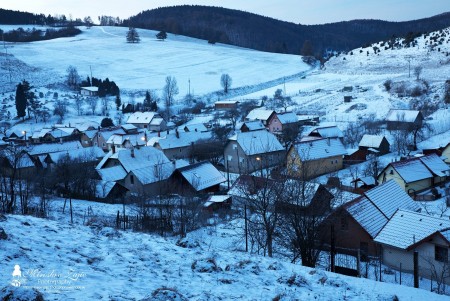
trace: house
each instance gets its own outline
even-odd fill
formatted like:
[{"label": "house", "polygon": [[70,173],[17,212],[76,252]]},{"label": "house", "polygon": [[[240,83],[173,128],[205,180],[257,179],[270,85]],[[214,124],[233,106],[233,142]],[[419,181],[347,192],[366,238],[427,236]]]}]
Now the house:
[{"label": "house", "polygon": [[383,263],[395,269],[400,269],[408,273],[412,273],[414,269],[413,261],[414,251],[418,252],[419,277],[433,278],[436,282],[436,277],[444,276],[446,284],[450,284],[449,272],[450,230],[450,221],[447,219],[436,217],[406,210],[397,210],[395,213],[375,238],[374,241],[382,246],[382,251]]},{"label": "house", "polygon": [[299,114],[301,115],[297,115],[297,117],[299,122],[299,126],[308,125],[312,126],[316,126],[318,123],[319,125],[320,117],[315,115]]},{"label": "house", "polygon": [[202,123],[198,123],[194,124],[186,124],[179,127],[178,128],[179,131],[192,132],[204,132],[208,131],[208,128]]},{"label": "house", "polygon": [[98,87],[92,86],[88,86],[90,87],[81,87],[80,90],[81,95],[86,96],[98,96]]},{"label": "house", "polygon": [[344,135],[342,131],[336,126],[324,126],[322,127],[317,127],[311,130],[308,136],[314,137],[325,138],[339,138],[342,142]]},{"label": "house", "polygon": [[46,158],[48,154],[56,152],[65,152],[73,150],[82,149],[83,147],[79,141],[67,141],[69,142],[57,143],[53,143],[33,144],[26,148],[27,153],[30,155],[35,163],[44,168],[46,168],[45,158]]},{"label": "house", "polygon": [[260,120],[255,120],[253,121],[247,121],[242,123],[237,126],[237,130],[242,131],[240,132],[245,132],[261,130],[265,130],[265,126],[263,124]]},{"label": "house", "polygon": [[0,151],[0,174],[4,176],[9,177],[13,175],[19,179],[23,177],[28,178],[36,175],[36,170],[37,172],[35,161],[31,157],[25,150],[25,148],[21,147],[14,147],[10,148],[5,148]]},{"label": "house", "polygon": [[92,145],[101,147],[104,151],[109,151],[109,149],[107,143],[108,139],[114,134],[126,134],[125,130],[120,126],[116,126],[116,127],[103,128],[98,131],[97,132],[94,136],[92,140]]},{"label": "house", "polygon": [[386,117],[387,130],[401,130],[399,129],[410,130],[418,128],[422,126],[424,118],[421,112],[416,110],[411,110],[391,109],[388,113]]},{"label": "house", "polygon": [[218,101],[214,103],[215,110],[230,110],[237,109],[239,104],[239,101],[227,100],[221,100],[223,101]]},{"label": "house", "polygon": [[337,171],[343,168],[343,157],[347,152],[341,141],[337,138],[325,138],[321,139],[316,139],[301,141],[292,145],[289,149],[287,156],[287,169],[290,176],[298,177],[302,179],[309,179],[324,174]]},{"label": "house", "polygon": [[176,130],[175,133],[168,134],[164,137],[155,137],[149,141],[149,145],[153,145],[154,147],[159,149],[163,151],[166,156],[171,160],[178,159],[186,159],[191,158],[192,155],[196,146],[200,146],[201,144],[209,142],[212,138],[212,132],[184,132]]},{"label": "house", "polygon": [[231,196],[227,195],[211,195],[205,202],[203,205],[205,211],[209,212],[210,213],[221,211],[223,210],[227,211],[231,209],[232,200]]},{"label": "house", "polygon": [[285,154],[284,148],[273,134],[268,132],[267,130],[260,130],[258,131],[254,131],[238,133],[229,138],[224,150],[224,155],[225,167],[228,172],[237,173],[251,173],[255,171],[270,167],[278,166],[284,162]]},{"label": "house", "polygon": [[448,143],[442,150],[442,155],[444,159],[445,163],[450,164],[450,143]]},{"label": "house", "polygon": [[88,147],[84,148],[80,148],[49,153],[45,156],[44,162],[46,163],[46,167],[50,168],[50,169],[57,165],[59,161],[67,157],[73,160],[77,160],[77,163],[97,163],[103,158],[105,154],[101,148],[97,147]]},{"label": "house", "polygon": [[265,127],[268,127],[268,122],[273,115],[276,114],[275,111],[271,110],[268,110],[264,108],[256,108],[249,112],[247,116],[245,117],[245,121],[251,121],[258,120],[262,122]]},{"label": "house", "polygon": [[110,136],[106,142],[107,148],[110,151],[112,147],[119,148],[130,148],[138,146],[142,146],[146,145],[147,141],[147,135],[145,131],[138,128],[131,124],[120,125],[124,132],[118,132],[114,133]]},{"label": "house", "polygon": [[95,198],[98,200],[109,203],[123,203],[124,198],[128,191],[129,190],[117,182],[111,181],[95,180]]},{"label": "house", "polygon": [[449,166],[435,154],[432,154],[427,156],[417,157],[390,163],[380,172],[377,179],[378,183],[382,183],[392,179],[396,181],[407,193],[414,194],[439,184],[446,180],[450,170]]},{"label": "house", "polygon": [[328,217],[324,224],[324,231],[330,231],[332,224],[334,231],[335,243],[337,248],[356,249],[360,249],[363,254],[370,255],[375,255],[379,254],[379,249],[374,240],[386,224],[392,217],[398,209],[404,209],[414,211],[419,211],[420,207],[401,187],[397,185],[395,181],[391,180],[390,181],[364,192],[362,196],[340,206]]},{"label": "house", "polygon": [[90,147],[94,145],[93,143],[95,135],[97,134],[99,130],[98,129],[94,129],[92,130],[87,130],[81,133],[80,138],[81,145],[84,147]]},{"label": "house", "polygon": [[298,129],[299,125],[298,119],[295,113],[291,112],[284,112],[286,113],[282,113],[272,114],[268,121],[267,120],[267,125],[269,132],[274,133],[280,133],[284,130],[288,128]]},{"label": "house", "polygon": [[371,135],[365,134],[359,143],[359,149],[369,151],[378,155],[384,155],[390,152],[390,145],[385,136],[373,135]]},{"label": "house", "polygon": [[[131,194],[143,196],[158,195],[167,192],[170,188],[167,181],[172,174],[175,167],[173,163],[167,159],[163,152],[153,147],[145,146],[144,147],[127,149],[123,148],[116,151],[114,148],[104,156],[96,168],[102,179],[106,181],[111,180],[115,177],[122,178],[117,181],[129,190]],[[114,170],[109,169],[114,167]]]},{"label": "house", "polygon": [[215,168],[211,163],[206,161],[182,167],[175,170],[171,177],[172,188],[171,191],[179,193],[181,195],[190,195],[202,193],[214,193],[220,191],[220,184],[226,182],[226,180],[222,173]]},{"label": "house", "polygon": [[131,124],[141,129],[146,129],[150,131],[164,131],[167,127],[166,122],[161,115],[155,112],[133,112],[129,117],[127,121],[128,124]]}]

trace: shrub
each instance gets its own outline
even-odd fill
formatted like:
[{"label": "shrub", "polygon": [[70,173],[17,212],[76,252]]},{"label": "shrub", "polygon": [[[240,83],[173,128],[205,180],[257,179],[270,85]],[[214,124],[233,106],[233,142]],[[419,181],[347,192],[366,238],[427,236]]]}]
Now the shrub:
[{"label": "shrub", "polygon": [[101,127],[103,128],[107,127],[114,126],[113,120],[110,118],[105,118],[103,119],[102,119],[101,123]]},{"label": "shrub", "polygon": [[387,91],[389,92],[391,90],[392,86],[392,81],[390,80],[386,80],[383,84],[386,90]]}]

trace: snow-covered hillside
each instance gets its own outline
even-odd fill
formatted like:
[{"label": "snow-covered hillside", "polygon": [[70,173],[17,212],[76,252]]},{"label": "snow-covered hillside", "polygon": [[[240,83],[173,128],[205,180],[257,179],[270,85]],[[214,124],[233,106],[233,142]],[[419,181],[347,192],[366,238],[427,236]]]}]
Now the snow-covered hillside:
[{"label": "snow-covered hillside", "polygon": [[[252,85],[299,73],[309,69],[299,56],[268,53],[221,44],[209,45],[207,41],[169,34],[166,41],[158,41],[155,36],[157,32],[148,30],[137,30],[142,41],[137,44],[126,43],[126,34],[129,28],[119,27],[93,27],[89,29],[81,28],[83,32],[75,37],[28,43],[7,43],[8,52],[21,61],[12,63],[13,85],[7,86],[11,92],[17,83],[24,78],[33,83],[37,80],[41,85],[63,81],[69,65],[75,66],[83,79],[91,75],[98,78],[108,78],[116,82],[121,90],[137,90],[160,89],[165,85],[165,76],[174,76],[177,80],[181,97],[189,93],[189,80],[191,93],[198,94],[220,90],[220,75],[227,72],[233,79],[233,87]],[[8,71],[2,67],[0,79],[0,92],[4,91],[9,79]],[[30,68],[15,68],[26,63]],[[11,26],[6,26],[9,31]],[[0,57],[4,61],[5,57]]]},{"label": "snow-covered hillside", "polygon": [[[348,277],[287,263],[283,261],[252,255],[246,253],[214,248],[202,241],[193,240],[183,247],[176,245],[176,238],[164,238],[147,234],[117,231],[111,228],[101,226],[101,219],[93,219],[87,222],[88,226],[77,224],[71,225],[64,219],[58,222],[23,216],[7,215],[1,224],[8,236],[8,240],[1,240],[0,257],[0,282],[3,287],[11,284],[15,265],[19,265],[23,276],[19,279],[22,288],[37,286],[47,300],[140,300],[147,296],[151,300],[304,300],[445,300],[449,297],[437,295],[424,290],[361,279]],[[151,298],[152,292],[162,288],[168,288],[186,299],[166,299]]]}]

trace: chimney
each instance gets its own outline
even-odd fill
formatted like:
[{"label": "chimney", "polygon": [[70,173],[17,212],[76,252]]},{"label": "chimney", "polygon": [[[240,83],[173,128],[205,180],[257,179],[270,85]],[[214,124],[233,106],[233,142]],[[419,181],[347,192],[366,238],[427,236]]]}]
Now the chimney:
[{"label": "chimney", "polygon": [[327,140],[327,145],[330,146],[330,137],[328,137]]},{"label": "chimney", "polygon": [[160,137],[160,131],[158,131],[158,137]]},{"label": "chimney", "polygon": [[63,142],[63,140],[61,136],[59,140],[60,144],[64,143]]},{"label": "chimney", "polygon": [[131,149],[131,157],[135,158],[133,157],[135,157],[134,148],[133,146]]},{"label": "chimney", "polygon": [[111,149],[112,150],[112,154],[116,153],[115,152],[115,146],[113,143]]},{"label": "chimney", "polygon": [[180,138],[179,135],[178,129],[176,129],[175,132],[176,138]]}]

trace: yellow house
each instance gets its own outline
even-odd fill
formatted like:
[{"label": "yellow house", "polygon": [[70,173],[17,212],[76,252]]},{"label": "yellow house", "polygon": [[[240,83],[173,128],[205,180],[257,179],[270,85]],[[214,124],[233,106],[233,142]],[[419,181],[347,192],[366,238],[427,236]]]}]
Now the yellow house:
[{"label": "yellow house", "polygon": [[413,158],[401,161],[390,163],[378,176],[378,183],[383,183],[389,180],[393,180],[408,193],[411,194],[427,189],[437,184],[444,182],[446,179],[450,169],[436,154],[429,155],[417,158]]},{"label": "yellow house", "polygon": [[343,157],[347,152],[341,141],[337,138],[321,138],[317,139],[311,139],[292,145],[289,150],[287,156],[287,167],[289,175],[303,179],[309,179],[324,174],[337,171],[343,168]]}]

